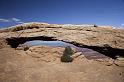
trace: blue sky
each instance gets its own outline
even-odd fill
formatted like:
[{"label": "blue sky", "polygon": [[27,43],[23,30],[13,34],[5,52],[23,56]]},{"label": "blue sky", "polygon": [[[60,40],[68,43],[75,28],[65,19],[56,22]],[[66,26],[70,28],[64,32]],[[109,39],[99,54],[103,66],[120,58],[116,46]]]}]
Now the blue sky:
[{"label": "blue sky", "polygon": [[110,25],[120,27],[124,27],[124,0],[0,0],[0,27],[4,27],[13,25],[18,24],[24,22],[43,22],[59,24],[87,24],[106,25]]}]

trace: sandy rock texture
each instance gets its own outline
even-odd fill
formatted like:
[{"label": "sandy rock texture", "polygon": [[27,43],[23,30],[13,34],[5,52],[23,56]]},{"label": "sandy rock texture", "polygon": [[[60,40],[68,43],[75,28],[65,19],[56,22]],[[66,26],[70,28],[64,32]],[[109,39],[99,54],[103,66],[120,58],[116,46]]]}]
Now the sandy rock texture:
[{"label": "sandy rock texture", "polygon": [[34,22],[32,23],[26,23],[10,27],[5,29],[1,29],[0,32],[0,36],[3,37],[30,37],[41,36],[45,35],[43,36],[53,37],[57,39],[57,40],[61,40],[80,43],[85,45],[94,46],[105,46],[106,44],[114,48],[117,48],[124,49],[124,29],[114,29],[110,26],[101,26],[95,27],[92,25],[87,26],[89,25],[84,26],[86,25],[60,25],[54,24],[40,23]]},{"label": "sandy rock texture", "polygon": [[[14,26],[0,30],[0,82],[124,82],[124,60],[123,56],[124,48],[124,30],[122,29],[114,29],[110,26],[97,26],[97,27],[93,25],[62,25],[54,24],[42,23],[32,22]],[[60,47],[42,46],[43,45],[37,46],[32,46],[20,45],[23,43],[27,41],[34,40],[57,40],[64,41],[70,43],[71,43],[77,46],[91,48],[91,49],[96,48],[93,50],[97,50],[104,55],[105,50],[106,51],[111,55],[116,57],[116,59],[111,58],[109,57],[97,59],[87,59],[83,52],[78,51],[74,48],[72,49],[75,53],[71,56],[74,58],[73,62],[68,63],[64,63],[60,61],[60,59],[63,53],[65,48],[64,47]],[[12,49],[12,45],[17,45],[17,47]],[[21,44],[17,43],[21,42]]]}]

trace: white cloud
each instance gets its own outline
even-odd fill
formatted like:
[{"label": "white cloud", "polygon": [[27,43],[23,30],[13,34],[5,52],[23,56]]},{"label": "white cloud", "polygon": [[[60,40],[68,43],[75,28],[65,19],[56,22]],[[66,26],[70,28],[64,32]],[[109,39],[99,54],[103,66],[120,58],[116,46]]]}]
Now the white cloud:
[{"label": "white cloud", "polygon": [[4,19],[0,18],[0,22],[11,22],[20,23],[18,24],[23,23],[25,23],[21,21],[21,19],[16,18]]},{"label": "white cloud", "polygon": [[22,21],[20,19],[16,18],[12,18],[13,21],[17,22]]},{"label": "white cloud", "polygon": [[11,18],[12,21],[18,23],[24,23],[20,20],[22,19],[15,18]]},{"label": "white cloud", "polygon": [[6,19],[0,19],[0,22],[10,22],[10,20]]}]

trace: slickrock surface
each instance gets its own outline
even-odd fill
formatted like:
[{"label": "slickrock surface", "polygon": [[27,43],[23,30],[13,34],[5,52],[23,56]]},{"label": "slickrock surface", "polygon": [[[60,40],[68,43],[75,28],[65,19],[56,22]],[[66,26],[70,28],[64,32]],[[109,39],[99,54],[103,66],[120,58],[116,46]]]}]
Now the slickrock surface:
[{"label": "slickrock surface", "polygon": [[[0,32],[0,82],[124,82],[124,50],[124,30],[122,29],[113,29],[112,27],[108,26],[100,26],[94,27],[94,25],[62,25],[54,24],[42,23],[32,22],[10,27],[5,29],[1,29]],[[18,46],[19,44],[18,43],[22,44],[26,41],[30,41],[31,40],[59,40],[74,44],[74,45],[78,46],[83,47],[83,46],[98,51],[103,54],[107,54],[108,52],[110,57],[98,59],[90,59],[90,60],[85,57],[83,52],[76,51],[75,47],[74,49],[73,47],[74,54],[71,56],[74,58],[73,62],[68,63],[64,63],[60,61],[60,57],[62,56],[64,49],[64,47],[60,47],[40,46]],[[116,59],[109,58],[112,56],[116,57]],[[16,48],[12,48],[13,45],[17,45]],[[7,45],[7,44],[11,44],[12,45]]]},{"label": "slickrock surface", "polygon": [[106,43],[107,45],[113,47],[111,48],[115,48],[124,49],[124,29],[112,29],[112,27],[108,26],[104,27],[106,26],[101,27],[103,26],[94,27],[93,25],[86,26],[84,25],[58,25],[54,24],[40,23],[26,23],[24,24],[18,25],[10,27],[6,29],[0,30],[0,37],[6,37],[4,38],[11,37],[29,37],[42,36],[55,37],[55,39],[60,40],[68,41],[69,42],[73,42],[71,41],[78,43],[91,46],[105,46]]}]

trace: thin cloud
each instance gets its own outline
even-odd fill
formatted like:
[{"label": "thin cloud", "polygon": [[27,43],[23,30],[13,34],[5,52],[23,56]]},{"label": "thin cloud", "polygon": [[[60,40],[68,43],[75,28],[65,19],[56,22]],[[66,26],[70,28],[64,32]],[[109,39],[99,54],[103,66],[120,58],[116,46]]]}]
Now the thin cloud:
[{"label": "thin cloud", "polygon": [[17,22],[20,23],[25,23],[23,22]]},{"label": "thin cloud", "polygon": [[0,19],[0,22],[10,22],[10,20],[6,19]]},{"label": "thin cloud", "polygon": [[121,26],[124,26],[124,23],[122,23]]},{"label": "thin cloud", "polygon": [[15,18],[10,19],[14,22],[19,23],[24,23],[20,20],[22,19]]},{"label": "thin cloud", "polygon": [[16,18],[12,18],[13,21],[17,22],[22,21],[20,19]]},{"label": "thin cloud", "polygon": [[11,22],[20,23],[18,24],[23,23],[25,23],[21,21],[21,19],[16,18],[4,19],[0,18],[0,22]]},{"label": "thin cloud", "polygon": [[123,23],[117,28],[124,29],[124,23]]}]

